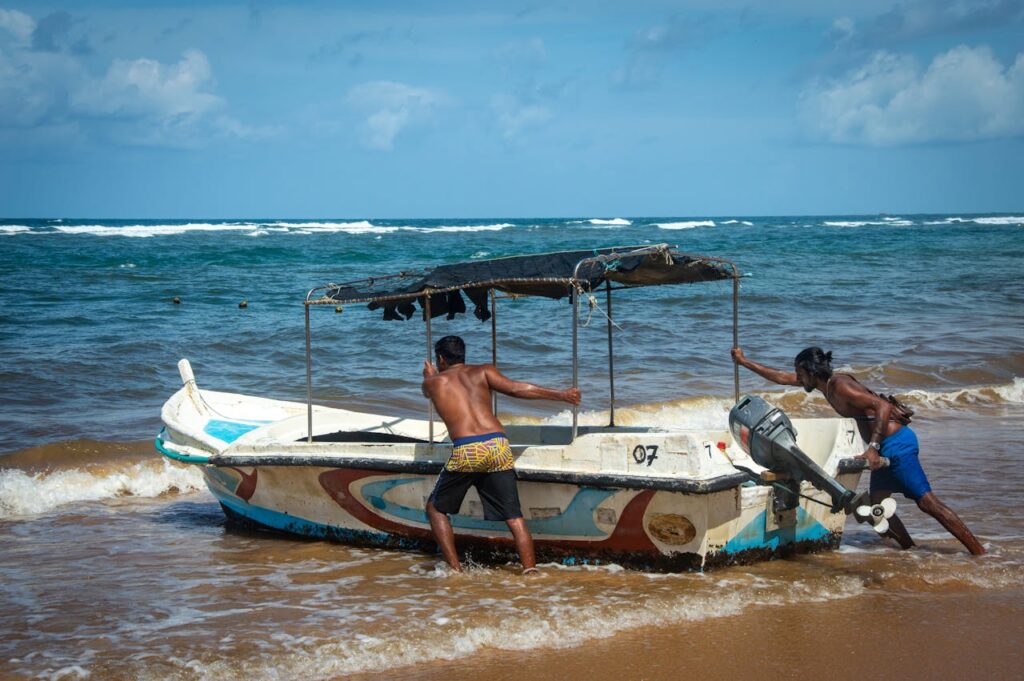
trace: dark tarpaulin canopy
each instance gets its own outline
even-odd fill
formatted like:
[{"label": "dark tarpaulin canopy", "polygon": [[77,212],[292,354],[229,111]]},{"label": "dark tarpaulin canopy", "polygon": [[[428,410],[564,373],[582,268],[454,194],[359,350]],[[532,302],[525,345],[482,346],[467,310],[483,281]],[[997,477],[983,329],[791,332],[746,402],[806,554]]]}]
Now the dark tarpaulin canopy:
[{"label": "dark tarpaulin canopy", "polygon": [[424,291],[430,290],[431,317],[447,315],[449,319],[467,310],[459,291],[465,292],[475,307],[474,314],[483,321],[490,317],[487,303],[490,290],[517,295],[538,296],[559,299],[568,295],[573,288],[591,292],[608,281],[630,287],[715,281],[735,278],[735,269],[730,262],[717,258],[681,253],[666,244],[651,246],[607,248],[518,256],[437,266],[433,268],[321,287],[324,293],[320,298],[307,297],[308,304],[337,304],[367,302],[370,309],[384,308],[384,319],[408,319],[415,313],[414,300],[424,307]]}]

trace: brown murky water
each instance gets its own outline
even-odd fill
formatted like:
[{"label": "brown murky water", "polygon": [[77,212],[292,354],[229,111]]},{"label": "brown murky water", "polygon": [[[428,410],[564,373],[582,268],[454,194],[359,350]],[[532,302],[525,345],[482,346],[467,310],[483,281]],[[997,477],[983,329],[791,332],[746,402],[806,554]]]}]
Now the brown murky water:
[{"label": "brown murky water", "polygon": [[[175,468],[148,454],[149,444],[72,443],[12,455],[0,483],[0,677],[134,679],[355,678],[468,679],[556,678],[793,677],[811,674],[841,679],[898,675],[902,678],[1018,678],[1024,640],[1024,471],[1021,466],[1024,417],[1021,380],[993,387],[916,393],[924,464],[936,493],[961,515],[990,551],[973,559],[933,521],[900,497],[900,510],[919,547],[905,553],[851,522],[840,551],[700,574],[652,575],[619,569],[547,567],[542,578],[522,579],[513,568],[475,567],[462,575],[447,575],[423,555],[359,549],[225,527],[223,515],[192,470]],[[681,411],[705,409],[710,420],[723,408],[694,401],[637,408],[634,417],[676,419]],[[774,396],[792,415],[822,413],[821,403],[794,393]]]}]

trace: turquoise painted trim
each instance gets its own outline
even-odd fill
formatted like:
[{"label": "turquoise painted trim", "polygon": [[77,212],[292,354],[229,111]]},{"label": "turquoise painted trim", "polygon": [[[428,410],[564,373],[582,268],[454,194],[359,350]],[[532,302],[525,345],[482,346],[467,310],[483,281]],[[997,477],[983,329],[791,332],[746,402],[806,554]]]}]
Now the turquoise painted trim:
[{"label": "turquoise painted trim", "polygon": [[[555,517],[525,521],[529,529],[534,535],[551,535],[571,537],[605,537],[608,533],[597,527],[594,521],[595,508],[616,491],[592,488],[584,488],[579,490],[564,512]],[[366,484],[360,489],[364,499],[377,509],[387,514],[407,521],[425,524],[429,523],[424,510],[417,509],[390,502],[385,497],[386,493],[396,487],[406,484],[421,482],[423,477],[392,479]],[[460,529],[500,532],[508,531],[505,521],[493,521],[457,514],[449,517],[453,528]]]},{"label": "turquoise painted trim", "polygon": [[227,443],[231,443],[247,433],[260,427],[269,421],[257,423],[241,423],[214,419],[210,419],[204,426],[204,432]]},{"label": "turquoise painted trim", "polygon": [[[210,486],[210,490],[219,502],[237,514],[264,526],[301,535],[323,539],[328,538],[344,541],[361,540],[382,545],[394,544],[397,536],[375,531],[356,530],[320,523],[247,503],[233,496],[228,495]],[[414,546],[414,542],[410,541],[409,546]]]},{"label": "turquoise painted trim", "polygon": [[171,450],[166,447],[164,442],[164,438],[166,431],[163,427],[154,440],[154,445],[157,451],[162,455],[173,460],[186,463],[208,463],[209,456],[197,456],[180,453]]},{"label": "turquoise painted trim", "polygon": [[796,522],[794,526],[773,530],[769,532],[765,532],[766,510],[760,513],[731,539],[727,542],[722,551],[726,553],[737,553],[751,549],[776,549],[780,546],[800,541],[811,541],[823,539],[830,534],[829,530],[822,525],[807,513],[802,507],[798,507]]},{"label": "turquoise painted trim", "polygon": [[237,489],[241,481],[241,477],[235,477],[236,474],[229,473],[222,469],[215,466],[205,468],[204,472],[207,477],[208,487],[211,479],[224,488],[227,492],[232,493]]}]

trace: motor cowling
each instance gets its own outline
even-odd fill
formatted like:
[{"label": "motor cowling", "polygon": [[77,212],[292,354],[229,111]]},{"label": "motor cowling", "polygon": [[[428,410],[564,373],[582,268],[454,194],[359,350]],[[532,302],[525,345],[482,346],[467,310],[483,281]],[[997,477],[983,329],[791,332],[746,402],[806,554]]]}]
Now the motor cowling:
[{"label": "motor cowling", "polygon": [[[795,429],[787,414],[757,396],[743,396],[732,408],[729,415],[729,426],[735,440],[754,461],[772,472],[783,474],[795,483],[805,480],[831,497],[833,513],[842,509],[851,514],[861,498],[853,491],[846,488],[823,470],[797,446]],[[790,488],[788,496],[794,497],[792,504],[796,502],[796,490]]]}]

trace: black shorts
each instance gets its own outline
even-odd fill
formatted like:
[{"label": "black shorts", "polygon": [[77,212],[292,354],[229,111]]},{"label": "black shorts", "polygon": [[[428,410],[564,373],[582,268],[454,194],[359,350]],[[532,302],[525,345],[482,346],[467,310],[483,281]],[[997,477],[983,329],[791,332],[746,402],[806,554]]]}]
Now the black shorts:
[{"label": "black shorts", "polygon": [[484,473],[455,472],[445,469],[441,473],[429,499],[438,511],[447,514],[457,514],[470,487],[475,487],[482,501],[485,519],[494,521],[514,519],[522,517],[515,474],[513,470]]}]

